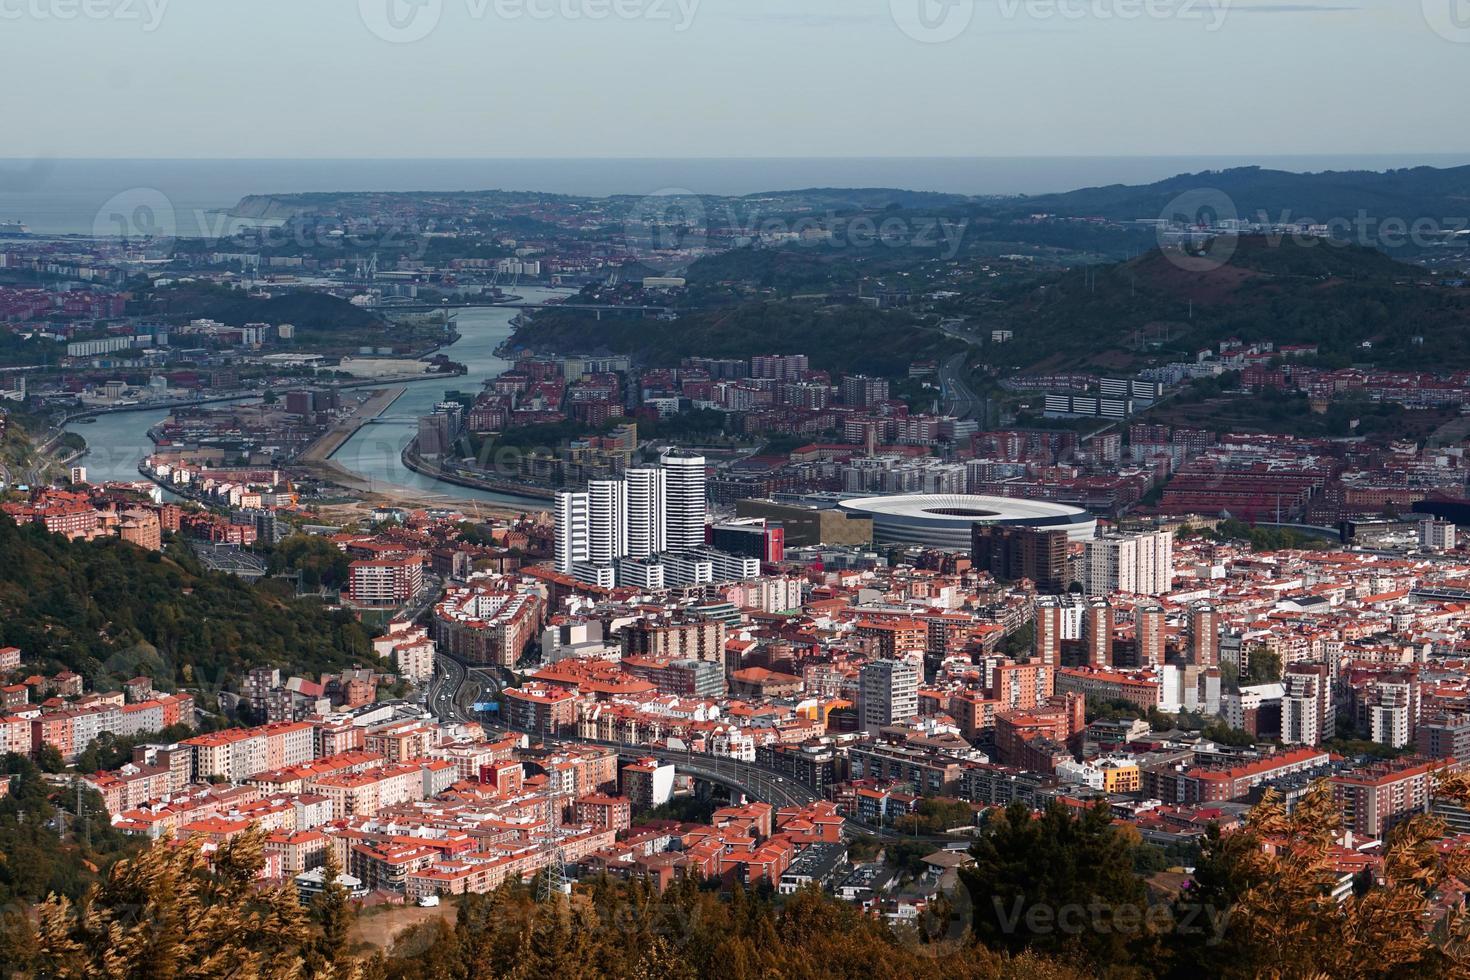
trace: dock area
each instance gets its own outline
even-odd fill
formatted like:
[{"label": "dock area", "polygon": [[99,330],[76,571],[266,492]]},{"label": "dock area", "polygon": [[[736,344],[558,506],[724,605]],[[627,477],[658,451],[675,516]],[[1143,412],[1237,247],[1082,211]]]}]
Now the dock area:
[{"label": "dock area", "polygon": [[339,421],[320,437],[299,456],[297,462],[301,464],[321,463],[331,459],[363,426],[383,415],[406,391],[406,387],[398,386],[373,392],[356,413]]}]

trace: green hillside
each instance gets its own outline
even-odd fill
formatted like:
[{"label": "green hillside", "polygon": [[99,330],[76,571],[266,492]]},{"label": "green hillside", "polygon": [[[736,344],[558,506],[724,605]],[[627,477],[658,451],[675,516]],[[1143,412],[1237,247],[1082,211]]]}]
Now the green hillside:
[{"label": "green hillside", "polygon": [[252,298],[237,290],[205,285],[191,285],[157,291],[153,298],[158,312],[197,318],[208,318],[233,326],[249,323],[293,323],[301,332],[312,333],[357,332],[383,329],[383,322],[376,315],[339,298],[321,293],[305,291],[282,292],[267,299]]},{"label": "green hillside", "polygon": [[917,323],[909,315],[881,311],[862,306],[820,307],[798,304],[756,302],[733,308],[686,313],[673,321],[631,318],[603,318],[566,311],[542,314],[514,334],[512,346],[563,353],[606,351],[633,355],[650,366],[671,366],[688,356],[740,358],[775,352],[807,353],[814,369],[893,375],[905,374],[911,361],[941,358],[964,350],[965,346]]},{"label": "green hillside", "polygon": [[1470,291],[1434,284],[1421,268],[1404,265],[1368,248],[1243,237],[1225,265],[1206,271],[1187,270],[1156,249],[1130,262],[1068,273],[1040,286],[1020,290],[976,317],[984,329],[1014,329],[1015,342],[992,353],[1025,370],[1124,370],[1175,357],[1186,357],[1227,337],[1291,344],[1317,344],[1328,360],[1377,364],[1384,367],[1433,369],[1470,362]]},{"label": "green hillside", "polygon": [[1179,175],[1147,185],[1110,185],[1026,198],[1011,209],[1017,214],[1040,211],[1077,216],[1099,216],[1122,220],[1158,217],[1168,203],[1186,193],[1209,188],[1230,196],[1240,217],[1253,220],[1262,213],[1271,220],[1353,218],[1361,209],[1374,219],[1470,215],[1470,166],[1445,169],[1426,167],[1379,172],[1367,171],[1300,173],[1243,167],[1225,170]]},{"label": "green hillside", "polygon": [[7,515],[0,515],[0,646],[16,646],[48,670],[71,669],[94,681],[101,676],[116,681],[143,674],[151,675],[162,689],[225,687],[253,666],[269,665],[312,675],[356,665],[381,667],[361,626],[346,613],[332,613],[294,597],[282,583],[250,584],[229,575],[203,571],[187,550],[172,546],[167,555],[147,552],[119,541],[71,542],[33,525],[18,527]]}]

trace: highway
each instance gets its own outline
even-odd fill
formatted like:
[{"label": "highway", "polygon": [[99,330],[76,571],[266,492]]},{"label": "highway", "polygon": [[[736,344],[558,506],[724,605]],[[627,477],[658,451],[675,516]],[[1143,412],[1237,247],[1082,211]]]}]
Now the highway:
[{"label": "highway", "polygon": [[464,664],[453,658],[441,653],[436,659],[436,670],[429,689],[428,704],[431,711],[444,722],[474,723],[473,710],[473,693],[468,690],[468,671]]},{"label": "highway", "polygon": [[[954,416],[961,419],[978,419],[983,427],[985,423],[986,400],[976,395],[966,379],[969,353],[958,353],[945,360],[940,366],[939,379],[946,402],[946,409]],[[937,329],[947,337],[960,341],[972,347],[978,347],[981,343],[972,333],[956,327],[952,320],[940,324]]]},{"label": "highway", "polygon": [[432,573],[427,573],[424,578],[424,584],[415,597],[397,614],[397,618],[416,621],[425,614],[437,603],[444,593],[444,583],[442,578]]},{"label": "highway", "polygon": [[940,369],[939,378],[950,413],[959,419],[968,419],[977,418],[983,425],[985,421],[984,417],[985,401],[975,394],[964,379],[967,354],[956,354],[945,361]]},{"label": "highway", "polygon": [[193,549],[194,553],[207,568],[252,580],[264,577],[267,571],[267,562],[258,556],[244,550],[238,546],[195,542]]},{"label": "highway", "polygon": [[[649,757],[671,764],[687,775],[738,790],[750,800],[765,802],[779,808],[808,805],[824,798],[807,785],[764,766],[706,754],[563,736],[537,735],[547,745],[591,745],[616,749],[622,759],[632,761]],[[498,693],[504,683],[504,673],[498,668],[474,668],[442,653],[438,657],[439,669],[429,691],[429,708],[442,720],[466,723],[479,723],[487,734],[524,734],[499,722],[474,718],[473,703],[485,698],[487,689]],[[939,848],[960,840],[952,835],[913,835],[850,821],[849,830],[887,841],[925,841]]]},{"label": "highway", "polygon": [[[615,749],[626,759],[655,758],[662,762],[674,764],[686,774],[737,789],[750,798],[781,807],[811,804],[822,797],[805,785],[759,765],[716,756],[642,746],[558,736],[540,735],[542,741],[551,745],[593,745]],[[480,723],[487,732],[510,733],[515,731],[497,721],[486,721],[474,717],[473,704],[485,698],[486,689],[498,691],[504,681],[494,669],[474,668],[442,652],[437,657],[437,669],[429,690],[428,703],[430,710],[442,720],[463,723]]]}]

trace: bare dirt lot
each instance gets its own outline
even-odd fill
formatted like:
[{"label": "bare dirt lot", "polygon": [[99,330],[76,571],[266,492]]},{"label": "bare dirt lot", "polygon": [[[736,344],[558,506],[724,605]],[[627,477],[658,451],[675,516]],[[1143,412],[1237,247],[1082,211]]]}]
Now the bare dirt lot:
[{"label": "bare dirt lot", "polygon": [[357,919],[350,934],[350,940],[354,947],[360,944],[368,944],[387,951],[391,949],[393,942],[401,933],[416,925],[440,919],[453,924],[456,914],[456,907],[446,901],[436,908],[422,908],[415,905],[403,906],[382,906],[365,911]]}]

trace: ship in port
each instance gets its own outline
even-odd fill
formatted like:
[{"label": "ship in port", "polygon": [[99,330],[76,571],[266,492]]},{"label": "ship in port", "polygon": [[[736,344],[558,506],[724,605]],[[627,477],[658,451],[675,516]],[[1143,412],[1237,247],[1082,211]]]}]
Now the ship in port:
[{"label": "ship in port", "polygon": [[31,232],[27,225],[19,221],[0,220],[0,236],[7,235],[27,235]]}]

